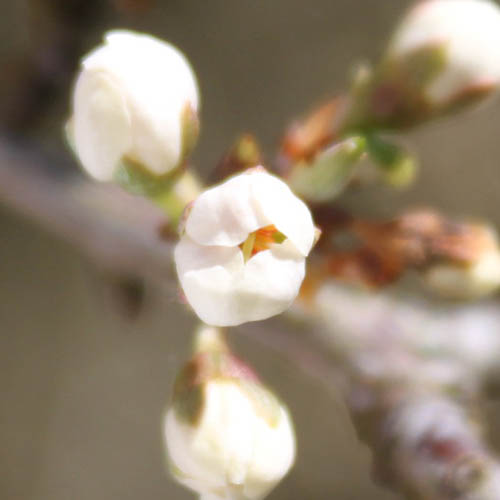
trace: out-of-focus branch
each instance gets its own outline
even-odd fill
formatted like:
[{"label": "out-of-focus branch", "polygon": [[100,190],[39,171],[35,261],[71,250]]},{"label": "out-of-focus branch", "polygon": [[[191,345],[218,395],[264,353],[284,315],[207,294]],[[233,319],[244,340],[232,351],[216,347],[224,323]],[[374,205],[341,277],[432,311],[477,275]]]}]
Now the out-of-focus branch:
[{"label": "out-of-focus branch", "polygon": [[50,231],[73,244],[104,268],[114,272],[153,278],[159,280],[172,277],[171,243],[161,238],[161,229],[166,222],[164,212],[145,200],[129,194],[113,186],[94,183],[77,174],[77,168],[75,164],[75,175],[61,175],[72,170],[64,158],[50,156],[34,149],[30,144],[8,142],[7,138],[0,138],[0,199],[3,204],[32,219]]},{"label": "out-of-focus branch", "polygon": [[[440,305],[392,297],[386,294],[363,293],[329,282],[319,289],[296,309],[300,321],[313,326],[305,336],[298,326],[276,321],[242,326],[239,330],[266,346],[284,355],[310,376],[342,391],[360,435],[373,448],[379,479],[413,498],[438,500],[455,499],[485,500],[500,497],[500,466],[481,437],[481,425],[471,410],[472,403],[480,400],[483,383],[487,375],[497,370],[500,344],[500,312],[494,303],[479,303],[465,307]],[[119,273],[173,283],[170,243],[161,238],[159,228],[166,222],[162,212],[143,200],[111,187],[91,183],[77,175],[63,176],[56,173],[67,168],[53,168],[65,159],[49,157],[26,144],[16,144],[3,137],[0,141],[0,201],[76,246],[102,266]]]},{"label": "out-of-focus branch", "polygon": [[492,304],[475,305],[465,309],[455,306],[444,307],[345,289],[332,282],[325,284],[308,302],[305,309],[322,327],[324,341],[335,354],[345,379],[342,389],[359,435],[374,451],[375,475],[379,481],[412,499],[427,500],[488,500],[500,497],[500,463],[483,439],[484,426],[479,412],[485,376],[497,368],[500,337],[497,308]]}]

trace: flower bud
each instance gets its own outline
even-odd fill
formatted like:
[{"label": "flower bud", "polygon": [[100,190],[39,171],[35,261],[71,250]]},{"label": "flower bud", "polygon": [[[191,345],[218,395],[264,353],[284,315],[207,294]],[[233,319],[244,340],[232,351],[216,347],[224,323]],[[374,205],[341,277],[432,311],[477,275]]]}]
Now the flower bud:
[{"label": "flower bud", "polygon": [[487,228],[480,226],[473,226],[473,230],[477,231],[476,244],[477,248],[469,259],[455,260],[449,259],[429,266],[422,274],[423,280],[427,286],[444,297],[454,299],[476,299],[490,295],[500,289],[500,251],[496,234]]},{"label": "flower bud", "polygon": [[403,19],[391,40],[382,61],[371,75],[365,73],[355,95],[350,120],[359,126],[395,128],[413,125],[437,115],[449,112],[485,97],[498,88],[500,80],[500,9],[491,0],[422,0],[412,7]]},{"label": "flower bud", "polygon": [[194,73],[182,53],[171,45],[148,35],[124,31],[114,31],[106,34],[104,44],[95,49],[83,59],[73,94],[73,115],[67,126],[68,139],[85,170],[94,178],[101,181],[110,181],[126,174],[147,180],[164,176],[179,166],[196,141],[198,128],[197,114],[199,97]]},{"label": "flower bud", "polygon": [[264,498],[275,485],[285,476],[294,462],[295,450],[295,440],[291,419],[286,409],[270,391],[264,387],[250,368],[230,353],[216,329],[204,326],[198,333],[198,351],[181,372],[175,384],[173,402],[166,414],[164,422],[164,434],[172,474],[179,482],[200,494],[202,499],[221,500],[255,500]]},{"label": "flower bud", "polygon": [[500,289],[500,252],[486,252],[475,262],[468,265],[463,265],[450,263],[442,264],[436,264],[424,273],[423,277],[426,285],[438,293],[448,298],[457,299],[475,299],[492,294]]},{"label": "flower bud", "polygon": [[288,308],[297,295],[305,273],[305,260],[315,241],[315,229],[309,209],[301,200],[296,197],[284,182],[258,166],[202,193],[193,203],[185,217],[184,231],[174,253],[175,262],[181,285],[188,302],[205,323],[218,326],[228,326],[267,318],[280,313]]}]

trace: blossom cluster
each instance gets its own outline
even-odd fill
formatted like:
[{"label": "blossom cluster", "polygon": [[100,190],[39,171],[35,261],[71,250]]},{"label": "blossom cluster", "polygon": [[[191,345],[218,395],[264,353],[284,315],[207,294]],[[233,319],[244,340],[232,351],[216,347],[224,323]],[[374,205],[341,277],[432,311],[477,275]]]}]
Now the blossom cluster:
[{"label": "blossom cluster", "polygon": [[[294,163],[286,180],[278,177],[261,165],[237,169],[219,184],[182,199],[182,208],[166,212],[174,220],[183,212],[173,259],[184,298],[204,325],[197,331],[195,353],[178,377],[163,426],[171,471],[177,480],[200,495],[201,500],[258,500],[264,498],[291,468],[295,457],[295,440],[291,418],[286,408],[247,366],[232,354],[217,327],[235,326],[247,322],[267,319],[288,309],[298,295],[306,273],[306,261],[319,235],[309,208],[290,188],[314,203],[328,203],[351,183],[355,165],[367,153],[377,157],[399,180],[413,164],[407,155],[377,139],[377,133],[413,125],[488,95],[500,85],[500,9],[490,0],[423,0],[409,10],[392,39],[379,66],[356,81],[332,133],[333,114],[325,113],[306,128],[306,140],[317,135],[320,140],[303,142],[322,145],[305,149],[308,153]],[[178,189],[199,134],[199,93],[196,77],[186,57],[172,45],[148,35],[122,30],[106,34],[104,43],[84,57],[74,87],[71,116],[66,127],[67,138],[83,169],[97,181],[115,182],[132,191],[165,202]],[[424,276],[430,286],[449,295],[482,297],[498,289],[500,281],[500,254],[496,237],[491,236],[470,261],[432,263]],[[337,141],[327,145],[325,137]]]},{"label": "blossom cluster", "polygon": [[[245,171],[200,194],[184,211],[180,240],[174,254],[179,280],[187,301],[207,325],[229,326],[267,318],[285,310],[295,299],[305,275],[305,260],[317,237],[310,210],[282,180],[257,167]],[[150,194],[156,191],[178,189],[175,181],[179,176],[197,137],[199,97],[195,75],[185,57],[173,46],[147,35],[123,31],[107,33],[104,44],[84,57],[73,95],[73,114],[67,125],[68,139],[82,166],[95,180],[120,182],[126,188]],[[195,355],[178,377],[174,390],[174,399],[165,416],[164,433],[172,475],[205,499],[256,500],[264,497],[292,466],[295,454],[295,441],[291,419],[285,407],[260,381],[250,368],[232,355],[214,327],[204,326],[196,333],[197,345]]]}]

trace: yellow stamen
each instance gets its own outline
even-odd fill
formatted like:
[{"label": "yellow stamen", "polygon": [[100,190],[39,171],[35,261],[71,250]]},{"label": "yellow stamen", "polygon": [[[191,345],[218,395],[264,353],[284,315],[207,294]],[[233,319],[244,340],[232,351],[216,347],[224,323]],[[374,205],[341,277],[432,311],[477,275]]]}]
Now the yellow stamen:
[{"label": "yellow stamen", "polygon": [[242,249],[245,264],[248,260],[249,260],[253,253],[253,250],[256,237],[256,232],[251,232],[243,244]]},{"label": "yellow stamen", "polygon": [[276,229],[274,225],[270,225],[261,228],[254,232],[250,233],[244,243],[240,245],[244,258],[244,262],[246,262],[254,255],[260,252],[268,249],[274,244],[280,244],[287,238],[283,234]]}]

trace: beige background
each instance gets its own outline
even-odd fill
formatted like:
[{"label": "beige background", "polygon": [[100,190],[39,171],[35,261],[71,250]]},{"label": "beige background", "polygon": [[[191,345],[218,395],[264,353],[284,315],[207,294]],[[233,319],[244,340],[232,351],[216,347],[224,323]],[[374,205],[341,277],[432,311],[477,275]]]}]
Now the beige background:
[{"label": "beige background", "polygon": [[[144,312],[133,322],[126,321],[119,313],[99,272],[73,249],[3,207],[0,211],[2,234],[0,242],[0,395],[0,498],[8,500],[189,499],[193,496],[172,483],[165,473],[159,421],[176,371],[187,354],[193,319],[171,293],[148,289]],[[362,58],[375,58],[398,15],[409,2],[400,0],[236,0],[176,0],[158,2],[146,15],[119,15],[109,5],[85,40],[86,51],[98,42],[103,29],[126,27],[148,31],[169,40],[184,49],[197,71],[203,98],[203,131],[194,162],[207,173],[238,133],[254,130],[270,152],[288,120],[344,86],[353,63]],[[367,450],[358,442],[334,388],[328,391],[302,376],[292,365],[245,338],[234,338],[239,353],[248,359],[291,407],[297,427],[299,450],[297,466],[273,494],[272,499],[388,499],[393,497],[377,489],[369,479],[370,459]],[[409,143],[420,153],[423,168],[417,185],[405,194],[379,189],[349,197],[348,204],[360,211],[389,214],[398,206],[432,204],[455,214],[468,214],[498,221],[500,105],[496,102],[461,119],[438,124],[413,133]],[[36,21],[42,2],[0,1],[1,61],[24,54],[40,36]],[[25,133],[50,149],[61,150],[60,127],[67,112],[66,87],[49,104],[36,127],[27,128]]]}]

